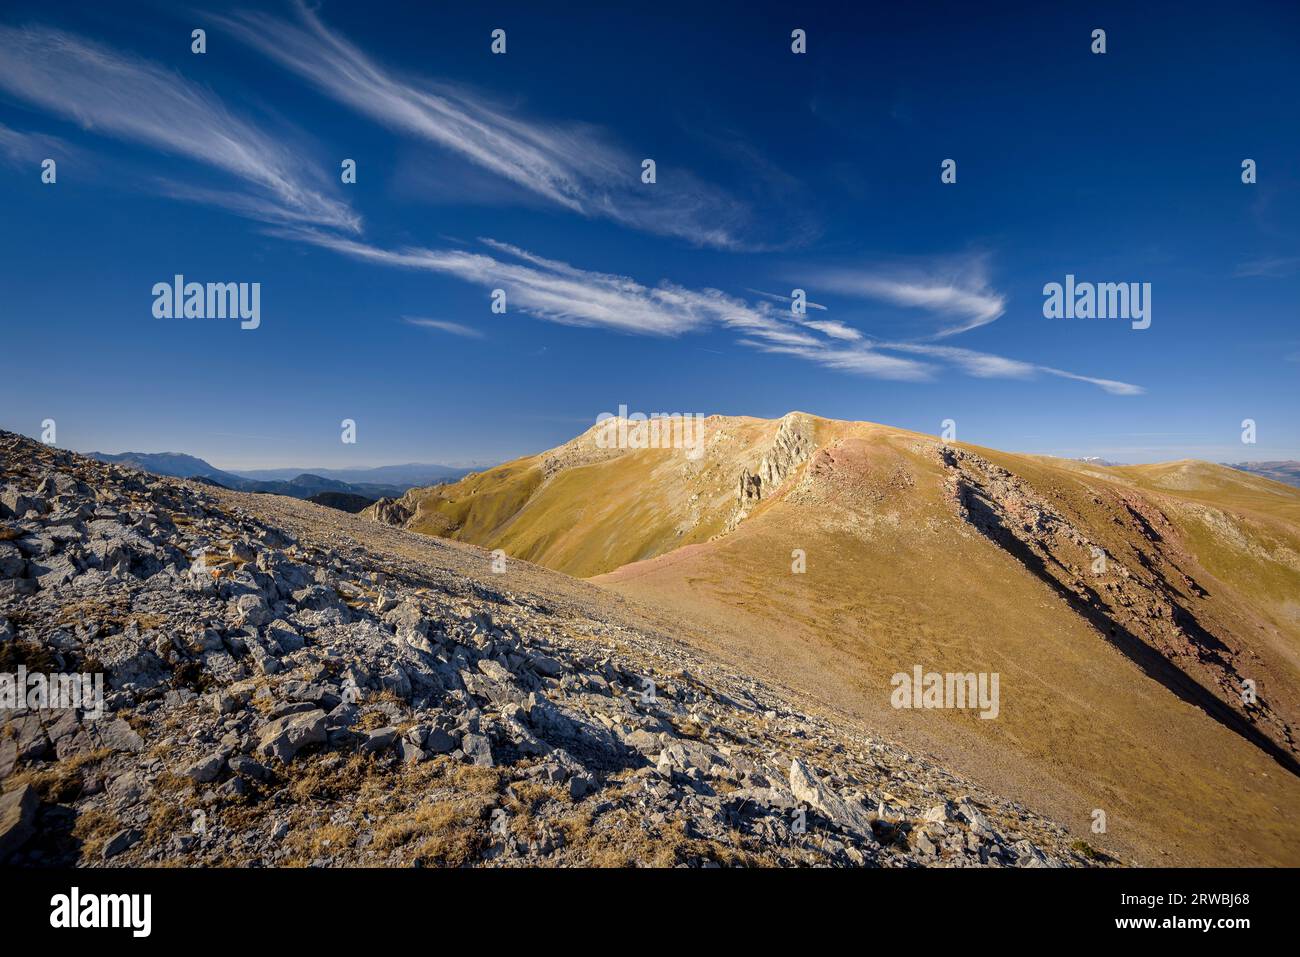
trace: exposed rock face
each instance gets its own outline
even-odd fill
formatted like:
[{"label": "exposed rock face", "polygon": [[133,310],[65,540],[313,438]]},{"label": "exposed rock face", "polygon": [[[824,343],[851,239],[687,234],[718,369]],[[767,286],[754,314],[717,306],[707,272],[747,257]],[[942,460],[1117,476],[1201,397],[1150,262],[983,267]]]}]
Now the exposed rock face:
[{"label": "exposed rock face", "polygon": [[782,418],[770,448],[764,453],[755,472],[751,473],[747,468],[742,471],[739,481],[736,508],[727,525],[727,531],[732,530],[747,517],[751,508],[779,488],[798,466],[808,459],[816,447],[814,424],[809,417],[801,413],[790,413]]},{"label": "exposed rock face", "polygon": [[[22,664],[32,671],[104,674],[105,713],[20,706],[0,713],[0,865],[437,865],[728,864],[1014,866],[1087,865],[1063,828],[958,780],[941,767],[827,717],[804,712],[780,692],[695,655],[583,585],[523,563],[494,576],[490,555],[293,500],[243,494],[132,472],[0,432],[0,542],[10,545],[0,599],[0,672]],[[811,442],[792,422],[761,472],[767,486],[789,473]],[[973,809],[960,816],[923,813],[949,803]]]},{"label": "exposed rock face", "polygon": [[628,449],[618,447],[616,439],[617,425],[605,424],[619,421],[614,419],[593,427],[581,435],[551,450],[542,459],[543,479],[548,480],[561,471],[614,458],[625,453]]},{"label": "exposed rock face", "polygon": [[362,511],[362,514],[384,524],[401,527],[408,521],[413,513],[413,509],[404,497],[400,499],[386,498],[381,498],[372,505]]},{"label": "exposed rock face", "polygon": [[947,490],[950,500],[968,522],[1039,576],[1124,653],[1169,689],[1277,758],[1295,773],[1300,773],[1294,728],[1262,696],[1247,704],[1243,691],[1249,657],[1216,636],[1214,627],[1198,619],[1193,600],[1206,592],[1182,567],[1187,558],[1174,540],[1174,527],[1161,509],[1138,494],[1110,492],[1115,512],[1128,520],[1131,541],[1143,542],[1143,551],[1117,556],[1090,539],[1073,520],[1014,474],[967,450],[941,445],[936,450],[949,471]]}]

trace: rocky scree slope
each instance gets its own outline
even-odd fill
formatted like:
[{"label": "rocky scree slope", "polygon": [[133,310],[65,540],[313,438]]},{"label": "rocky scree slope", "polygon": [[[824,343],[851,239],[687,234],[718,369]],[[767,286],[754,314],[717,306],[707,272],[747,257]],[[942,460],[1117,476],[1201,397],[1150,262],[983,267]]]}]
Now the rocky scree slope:
[{"label": "rocky scree slope", "polygon": [[963,781],[933,763],[800,704],[791,694],[704,660],[667,635],[647,630],[599,590],[517,561],[494,575],[491,555],[286,498],[230,492],[105,464],[0,432],[0,672],[104,673],[108,710],[98,719],[78,710],[0,710],[0,863],[12,865],[466,866],[684,865],[1059,866],[1109,862],[1054,824]]}]

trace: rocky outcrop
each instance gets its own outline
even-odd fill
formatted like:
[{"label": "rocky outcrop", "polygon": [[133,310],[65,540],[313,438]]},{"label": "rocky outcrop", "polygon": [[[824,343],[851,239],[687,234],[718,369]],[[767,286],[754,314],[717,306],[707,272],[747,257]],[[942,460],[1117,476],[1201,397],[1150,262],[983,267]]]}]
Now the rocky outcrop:
[{"label": "rocky outcrop", "polygon": [[[290,499],[250,495],[145,475],[0,433],[0,542],[14,547],[0,596],[0,669],[103,675],[103,713],[29,703],[0,713],[0,865],[454,866],[707,865],[1027,866],[1088,864],[1062,827],[961,781],[934,763],[794,704],[786,694],[710,661],[626,618],[590,588],[536,568],[494,575],[490,555]],[[765,475],[787,474],[804,441],[791,433]],[[979,815],[935,817],[924,810],[950,804],[980,808]]]},{"label": "rocky outcrop", "polygon": [[615,418],[593,427],[583,434],[545,453],[540,461],[544,480],[548,480],[563,471],[605,461],[627,453],[628,447],[618,447],[616,436],[617,425],[607,424],[619,422]]},{"label": "rocky outcrop", "polygon": [[385,497],[381,498],[367,508],[362,510],[361,514],[371,519],[391,526],[404,527],[415,511],[408,494],[399,499]]},{"label": "rocky outcrop", "polygon": [[735,508],[726,525],[726,530],[731,531],[747,517],[752,507],[765,498],[770,497],[801,464],[806,461],[816,448],[815,427],[810,417],[793,411],[781,419],[771,446],[763,454],[755,471],[744,468],[740,475]]},{"label": "rocky outcrop", "polygon": [[1203,621],[1196,604],[1207,593],[1186,570],[1190,556],[1176,544],[1174,526],[1157,504],[1134,492],[1119,490],[1093,497],[1092,504],[1109,515],[1111,524],[1125,529],[1124,542],[1142,542],[1142,549],[1115,554],[1080,530],[1086,523],[1071,517],[1017,475],[967,450],[945,445],[935,449],[948,470],[947,495],[961,516],[974,528],[1007,551],[1056,592],[1124,654],[1171,691],[1263,749],[1293,773],[1300,774],[1294,729],[1264,697],[1246,694],[1250,655],[1215,634],[1227,632]]}]

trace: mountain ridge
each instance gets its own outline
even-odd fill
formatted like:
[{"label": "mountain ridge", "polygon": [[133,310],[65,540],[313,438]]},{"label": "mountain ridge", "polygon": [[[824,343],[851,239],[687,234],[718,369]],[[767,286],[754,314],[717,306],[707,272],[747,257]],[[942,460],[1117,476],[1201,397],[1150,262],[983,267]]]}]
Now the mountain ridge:
[{"label": "mountain ridge", "polygon": [[[355,495],[375,500],[385,496],[401,495],[409,488],[427,482],[430,476],[447,479],[460,478],[470,470],[448,466],[409,464],[356,469],[337,469],[309,470],[279,469],[236,471],[219,469],[202,459],[185,453],[149,453],[133,452],[115,453],[87,452],[88,456],[106,462],[137,468],[159,475],[178,478],[205,478],[233,490],[307,498],[324,493]],[[368,477],[377,479],[382,478],[387,481],[368,481]]]},{"label": "mountain ridge", "polygon": [[[1300,492],[1264,479],[1195,459],[1138,466],[1111,466],[1003,452],[866,422],[839,422],[794,412],[777,420],[710,416],[704,453],[696,460],[674,449],[599,449],[594,428],[558,447],[484,472],[378,503],[363,514],[417,531],[465,541],[587,579],[681,620],[707,621],[706,648],[842,706],[1003,782],[1012,780],[1056,814],[1104,805],[1203,862],[1230,851],[1197,818],[1196,799],[1242,803],[1233,775],[1273,776],[1280,790],[1235,821],[1252,853],[1277,862],[1300,860],[1300,830],[1279,838],[1267,808],[1296,801],[1296,730],[1300,713]],[[1003,694],[1014,696],[998,721],[970,723],[942,711],[919,718],[889,708],[888,675],[936,662],[953,671],[1004,671]],[[1180,766],[1164,775],[1150,769],[1174,753]],[[1115,739],[1131,741],[1132,755],[1112,756]],[[1091,706],[1069,690],[1082,683],[1095,699]],[[781,437],[798,423],[806,446]],[[1079,794],[1080,778],[1110,797]],[[1247,679],[1259,695],[1247,704]]]},{"label": "mountain ridge", "polygon": [[866,730],[828,708],[701,655],[630,603],[594,586],[521,561],[506,564],[475,546],[429,538],[287,497],[242,493],[103,463],[0,431],[0,668],[98,673],[104,678],[103,713],[36,707],[0,711],[0,862],[23,866],[194,867],[879,866],[1086,867],[1121,863],[1105,837],[1089,840]]},{"label": "mountain ridge", "polygon": [[1272,460],[1268,461],[1229,463],[1223,463],[1228,467],[1261,476],[1283,484],[1300,487],[1300,461],[1294,460]]}]

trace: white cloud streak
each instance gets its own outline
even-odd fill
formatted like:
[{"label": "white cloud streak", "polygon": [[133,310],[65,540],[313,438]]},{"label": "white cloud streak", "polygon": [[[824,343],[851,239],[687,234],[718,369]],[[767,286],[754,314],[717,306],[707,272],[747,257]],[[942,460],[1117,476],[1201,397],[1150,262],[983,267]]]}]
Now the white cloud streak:
[{"label": "white cloud streak", "polygon": [[1144,394],[1146,390],[1139,386],[1115,380],[1079,375],[1047,366],[1004,357],[968,349],[922,343],[881,343],[881,348],[942,359],[959,368],[967,374],[977,378],[1032,379],[1041,373],[1091,384],[1111,394],[1121,396],[1134,396]]},{"label": "white cloud streak", "polygon": [[836,320],[805,320],[800,324],[816,330],[832,338],[851,341],[862,339],[862,335],[859,331]]},{"label": "white cloud streak", "polygon": [[[857,330],[837,320],[821,319],[809,319],[805,316],[798,316],[790,311],[789,320],[807,328],[813,329],[831,338],[847,341],[857,341],[863,338],[862,334]],[[771,300],[791,304],[795,301],[792,297],[751,288],[747,291]],[[828,310],[827,306],[809,300],[805,302],[806,308],[824,312]]]},{"label": "white cloud streak", "polygon": [[1282,278],[1293,274],[1300,270],[1300,257],[1292,256],[1283,256],[1258,259],[1241,263],[1236,268],[1234,272],[1234,278],[1256,278],[1260,277],[1275,278]]},{"label": "white cloud streak", "polygon": [[[757,289],[749,288],[747,291],[763,297],[777,301],[784,302],[788,304],[794,301],[791,296],[767,292]],[[829,308],[823,304],[821,304],[811,301],[807,301],[805,305],[809,308],[824,311]]]},{"label": "white cloud streak", "polygon": [[740,344],[766,353],[794,356],[830,369],[888,380],[926,381],[950,367],[979,378],[1033,378],[1042,373],[1087,382],[1115,395],[1141,395],[1142,388],[1113,380],[1093,378],[976,351],[927,343],[853,341],[815,328],[823,323],[804,322],[767,302],[750,303],[715,289],[690,289],[667,281],[650,288],[629,277],[584,270],[492,239],[479,240],[501,257],[460,250],[438,250],[414,247],[390,250],[318,230],[281,230],[287,238],[295,238],[362,261],[453,276],[486,289],[503,288],[509,307],[548,321],[628,333],[669,337],[718,327],[735,333]]},{"label": "white cloud streak", "polygon": [[[838,319],[799,317],[772,304],[790,297],[752,290],[766,301],[748,302],[713,288],[691,289],[665,280],[650,288],[627,276],[585,270],[491,239],[480,240],[495,256],[458,249],[385,248],[357,239],[362,221],[346,204],[327,198],[284,146],[232,114],[212,94],[168,70],[57,30],[0,26],[0,89],[94,130],[215,167],[242,182],[242,188],[228,189],[163,182],[160,188],[177,198],[217,205],[274,225],[277,234],[367,262],[444,274],[489,289],[506,288],[510,306],[545,321],[663,337],[716,328],[732,331],[742,345],[768,353],[793,356],[836,370],[891,380],[924,381],[950,368],[978,378],[1031,378],[1043,374],[1088,383],[1114,395],[1141,395],[1141,387],[985,353],[925,342],[874,342]],[[302,8],[303,28],[251,13],[225,22],[252,43],[336,97],[390,125],[441,144],[564,207],[715,246],[734,246],[729,201],[710,194],[663,190],[667,204],[632,199],[607,184],[625,176],[627,159],[586,131],[545,131],[499,113],[460,92],[405,83],[387,74]],[[822,275],[822,287],[915,308],[958,320],[929,337],[942,338],[985,325],[1003,314],[1006,299],[990,288],[978,259],[946,276],[839,271]],[[12,160],[68,148],[55,137],[20,132],[0,124],[0,154]],[[469,325],[405,316],[408,324],[463,336],[482,336]]]},{"label": "white cloud streak", "polygon": [[73,148],[60,138],[43,134],[16,130],[0,123],[0,157],[14,164],[39,162],[46,158],[58,159],[74,154]]},{"label": "white cloud streak", "polygon": [[434,144],[563,208],[588,217],[606,218],[643,231],[685,239],[692,244],[727,249],[752,248],[740,238],[753,219],[747,205],[685,172],[660,166],[655,184],[641,184],[641,159],[613,146],[600,133],[587,126],[529,122],[504,112],[471,90],[390,71],[325,24],[300,2],[297,22],[249,11],[213,18],[236,37],[295,74],[326,95],[398,133]]},{"label": "white cloud streak", "polygon": [[1144,394],[1146,390],[1139,386],[1114,380],[1084,376],[1045,366],[1038,366],[1040,370],[1048,374],[1076,381],[1085,382],[1094,385],[1111,394],[1121,396],[1132,396]]},{"label": "white cloud streak", "polygon": [[232,207],[243,214],[274,223],[317,225],[358,232],[361,219],[344,203],[329,198],[305,178],[303,163],[275,140],[230,113],[218,98],[172,71],[68,33],[49,28],[0,26],[0,88],[32,105],[74,121],[87,130],[141,144],[215,168],[241,180],[250,192],[238,193],[174,188],[173,193]]},{"label": "white cloud streak", "polygon": [[814,346],[782,345],[742,338],[741,343],[764,352],[796,356],[830,369],[883,379],[902,381],[925,381],[933,378],[936,368],[932,365],[910,359],[885,354],[866,344],[850,348],[836,348],[820,342]]},{"label": "white cloud streak", "polygon": [[458,323],[421,317],[403,316],[402,321],[409,325],[432,329],[467,338],[483,338],[483,333],[478,329]]},{"label": "white cloud streak", "polygon": [[1006,298],[991,288],[985,276],[982,259],[973,259],[947,274],[934,275],[911,271],[893,275],[877,272],[846,270],[831,270],[819,274],[818,286],[842,294],[885,301],[896,305],[924,310],[954,321],[935,332],[928,338],[936,339],[949,337],[989,324],[1005,314]]}]

